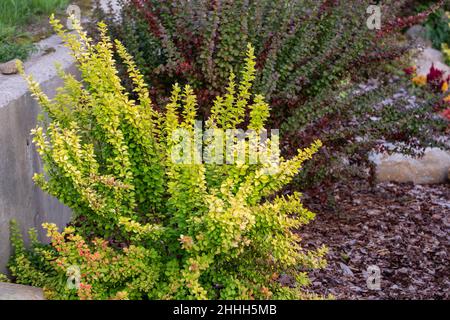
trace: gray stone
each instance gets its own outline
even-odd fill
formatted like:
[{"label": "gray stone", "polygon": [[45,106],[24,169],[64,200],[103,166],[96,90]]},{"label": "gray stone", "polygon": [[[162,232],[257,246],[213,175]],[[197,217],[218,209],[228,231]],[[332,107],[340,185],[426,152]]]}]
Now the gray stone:
[{"label": "gray stone", "polygon": [[[27,241],[27,230],[32,227],[37,228],[39,241],[48,241],[46,234],[41,225],[45,222],[55,223],[59,226],[64,226],[70,219],[71,211],[55,199],[41,191],[32,180],[33,173],[42,171],[42,163],[33,145],[30,130],[36,126],[37,115],[42,111],[36,101],[31,97],[24,79],[19,75],[4,76],[0,74],[0,230],[0,272],[5,274],[7,262],[11,252],[9,234],[9,222],[16,218]],[[51,97],[55,94],[56,88],[62,85],[62,80],[57,77],[54,63],[58,62],[65,71],[72,73],[76,72],[74,62],[68,51],[61,44],[59,37],[53,36],[41,42],[55,47],[55,52],[42,56],[34,56],[24,64],[27,74],[32,74],[35,80],[40,84],[43,91]]]},{"label": "gray stone", "polygon": [[434,49],[430,47],[423,50],[418,56],[415,61],[415,65],[417,66],[417,75],[427,75],[429,72],[432,65],[436,68],[444,72],[443,76],[443,80],[447,78],[450,74],[450,67],[444,63],[444,58],[442,53],[438,50]]},{"label": "gray stone", "polygon": [[443,183],[447,181],[450,167],[450,152],[435,148],[428,148],[422,157],[418,158],[412,157],[397,153],[391,155],[385,154],[372,154],[371,159],[376,165],[376,175],[377,181],[382,182],[388,181],[405,183],[406,182],[412,182],[416,184],[430,184]]},{"label": "gray stone", "polygon": [[443,62],[443,55],[440,51],[430,47],[428,47],[423,50],[418,58],[432,62]]},{"label": "gray stone", "polygon": [[17,62],[20,60],[16,59],[15,59],[8,62],[1,64],[0,65],[0,72],[5,75],[9,75],[16,74],[18,73]]},{"label": "gray stone", "polygon": [[339,264],[342,270],[344,275],[346,276],[353,277],[354,275],[354,274],[350,268],[345,264],[341,262],[339,262]]},{"label": "gray stone", "polygon": [[425,38],[426,36],[426,28],[421,25],[413,25],[407,30],[406,35],[407,35],[409,39],[414,40],[418,38]]},{"label": "gray stone", "polygon": [[407,30],[406,34],[410,40],[414,43],[419,46],[426,47],[431,47],[432,43],[431,42],[427,37],[426,32],[427,34],[425,27],[424,27],[420,25],[414,25]]},{"label": "gray stone", "polygon": [[16,284],[6,283],[0,282],[0,300],[45,300],[42,288],[28,286]]},{"label": "gray stone", "polygon": [[122,7],[120,3],[122,1],[118,0],[100,0],[100,8],[110,15],[115,17],[115,18],[120,20],[121,18],[120,14],[122,9]]}]

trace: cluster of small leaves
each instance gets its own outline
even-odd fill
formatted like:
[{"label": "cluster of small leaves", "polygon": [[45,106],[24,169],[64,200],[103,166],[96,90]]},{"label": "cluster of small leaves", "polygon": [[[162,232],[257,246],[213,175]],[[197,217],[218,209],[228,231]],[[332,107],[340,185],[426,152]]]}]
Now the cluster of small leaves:
[{"label": "cluster of small leaves", "polygon": [[[377,57],[370,56],[373,52],[388,53],[395,50],[391,44],[389,34],[381,42],[376,33],[366,27],[366,9],[372,2],[368,0],[348,1],[275,0],[239,1],[202,0],[188,1],[123,0],[122,16],[107,15],[98,8],[97,16],[107,22],[115,38],[121,39],[132,55],[138,57],[137,61],[148,73],[150,83],[157,87],[161,81],[190,82],[197,90],[209,90],[214,97],[216,91],[222,91],[228,81],[229,70],[237,72],[244,55],[241,49],[249,42],[255,46],[257,65],[256,87],[263,90],[267,98],[281,100],[283,104],[290,102],[301,108],[301,100],[313,91],[336,84],[344,73],[356,72],[355,63],[379,62]],[[383,7],[383,21],[393,20],[403,1],[388,1]]]},{"label": "cluster of small leaves", "polygon": [[[444,2],[432,3],[420,13],[409,17],[399,17],[408,1],[382,1],[382,29],[378,31],[367,28],[367,8],[374,2],[369,0],[345,1],[287,0],[239,0],[235,1],[205,0],[186,1],[124,0],[122,15],[119,19],[98,12],[99,18],[107,21],[114,37],[121,39],[145,72],[146,81],[155,88],[153,99],[159,104],[161,95],[158,90],[168,88],[167,83],[191,83],[199,98],[200,112],[205,115],[211,114],[207,102],[218,93],[224,93],[230,69],[236,73],[244,54],[241,49],[248,41],[254,45],[256,59],[255,88],[265,95],[272,107],[271,121],[272,127],[283,128],[286,154],[295,153],[297,140],[304,142],[303,146],[318,138],[325,142],[329,153],[367,157],[367,151],[385,137],[408,137],[412,130],[399,131],[399,126],[393,123],[386,112],[369,104],[379,102],[389,98],[389,85],[385,85],[370,93],[370,101],[362,102],[359,95],[350,94],[344,99],[340,96],[357,89],[359,83],[364,83],[381,71],[392,61],[402,56],[410,48],[397,40],[401,30],[414,23],[421,23]],[[419,117],[408,111],[394,110],[404,127],[421,128],[421,132],[430,132],[432,128],[438,129],[429,117]],[[423,99],[421,109],[432,108],[432,102]],[[358,136],[365,136],[365,144],[355,143]],[[318,167],[316,171],[337,169],[330,164],[328,168]],[[371,124],[370,117],[380,119],[376,126]],[[400,87],[402,81],[396,81],[396,88]]]},{"label": "cluster of small leaves", "polygon": [[9,260],[8,267],[13,277],[18,277],[14,279],[16,283],[43,287],[48,280],[46,279],[52,279],[52,269],[51,269],[41,253],[46,248],[37,239],[37,234],[36,230],[32,229],[29,230],[30,249],[26,249],[19,226],[15,220],[11,221],[10,235],[11,243],[14,253]]},{"label": "cluster of small leaves", "polygon": [[6,283],[10,282],[10,279],[4,274],[0,273],[0,282],[6,282]]},{"label": "cluster of small leaves", "polygon": [[25,38],[20,40],[20,34],[17,28],[4,25],[0,23],[0,63],[6,62],[15,59],[19,59],[23,60],[27,58],[29,54],[35,50],[34,46],[30,41]]},{"label": "cluster of small leaves", "polygon": [[446,10],[440,9],[442,10],[438,10],[429,16],[428,20],[426,21],[424,25],[426,29],[426,33],[427,37],[432,43],[434,48],[440,50],[443,45],[450,45],[450,20],[445,11]]},{"label": "cluster of small leaves", "polygon": [[[448,121],[450,121],[450,92],[449,90],[450,76],[443,71],[436,67],[435,67],[433,63],[428,72],[428,74],[424,75],[417,75],[415,66],[410,67],[405,69],[405,73],[412,77],[412,82],[417,88],[421,88],[425,92],[432,96],[433,100],[440,99],[434,103],[434,111],[439,114]],[[450,124],[447,125],[450,127]]]},{"label": "cluster of small leaves", "polygon": [[[197,107],[196,97],[191,87],[174,85],[170,99],[163,113],[153,108],[143,77],[120,41],[110,42],[105,24],[99,23],[100,41],[95,44],[75,22],[75,34],[65,32],[59,22],[52,18],[51,22],[56,31],[70,49],[78,64],[82,79],[78,81],[70,75],[60,72],[65,84],[52,101],[45,95],[31,76],[25,76],[31,91],[49,117],[33,131],[35,145],[45,164],[45,174],[36,174],[35,180],[44,190],[72,208],[75,216],[72,225],[62,233],[58,233],[54,225],[46,225],[54,247],[37,255],[52,272],[40,270],[26,255],[18,242],[11,269],[19,282],[45,286],[50,297],[170,299],[226,299],[311,298],[301,288],[308,283],[307,270],[324,266],[325,247],[310,252],[301,248],[295,229],[313,219],[315,215],[302,206],[300,193],[280,195],[280,191],[298,172],[303,162],[311,158],[322,144],[316,140],[309,148],[301,149],[289,160],[246,163],[224,164],[204,163],[182,164],[172,160],[175,143],[172,137],[176,129],[185,129],[193,138]],[[256,72],[254,50],[249,44],[245,57],[245,65],[236,84],[232,73],[225,94],[215,99],[206,127],[213,130],[236,128],[243,124],[248,113],[248,128],[261,133],[269,115],[269,106],[261,95],[253,95],[251,91]],[[78,264],[82,274],[82,285],[75,294],[69,295],[63,282],[54,282],[65,277],[66,267]],[[136,99],[132,99],[121,83],[113,56],[113,46],[126,66]],[[291,279],[291,286],[283,285],[281,279]],[[270,146],[272,136],[264,143]],[[46,280],[47,274],[51,274],[51,281]]]},{"label": "cluster of small leaves", "polygon": [[[428,91],[414,85],[405,73],[393,76],[381,76],[358,86],[344,84],[337,100],[335,91],[327,92],[323,102],[313,101],[308,105],[310,112],[305,114],[297,111],[294,117],[282,125],[282,130],[287,136],[285,143],[291,144],[285,147],[286,153],[294,147],[300,147],[320,132],[320,136],[325,146],[304,169],[296,179],[297,183],[307,187],[315,187],[321,182],[327,183],[355,176],[373,179],[373,170],[365,173],[363,167],[373,169],[369,157],[371,152],[398,152],[414,156],[420,156],[426,146],[448,149],[447,145],[443,144],[439,136],[444,133],[448,125],[448,120],[438,115],[436,107],[442,99],[442,95],[432,94]],[[314,120],[317,115],[320,120]],[[387,150],[386,145],[390,146]]]},{"label": "cluster of small leaves", "polygon": [[448,11],[444,14],[446,14],[448,24],[447,27],[447,38],[448,38],[446,42],[442,42],[441,47],[441,49],[444,54],[446,63],[449,65],[450,65],[450,47],[449,49],[450,41],[450,11]]},{"label": "cluster of small leaves", "polygon": [[31,229],[29,233],[31,241],[30,248],[26,249],[17,223],[12,220],[11,225],[11,240],[15,255],[10,260],[8,266],[17,283],[42,287],[47,298],[71,300],[76,299],[108,299],[121,300],[142,298],[141,292],[152,291],[156,289],[156,280],[159,268],[156,251],[132,245],[119,251],[111,247],[105,239],[95,238],[88,245],[81,236],[76,234],[74,227],[67,227],[60,234],[55,224],[43,224],[47,231],[47,236],[51,238],[51,246],[43,245],[37,241],[36,231]]}]

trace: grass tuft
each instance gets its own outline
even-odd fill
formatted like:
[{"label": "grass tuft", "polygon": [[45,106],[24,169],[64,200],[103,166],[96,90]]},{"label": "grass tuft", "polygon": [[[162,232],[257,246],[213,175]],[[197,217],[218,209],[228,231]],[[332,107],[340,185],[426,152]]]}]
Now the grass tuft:
[{"label": "grass tuft", "polygon": [[30,35],[24,31],[31,24],[39,22],[42,17],[63,9],[68,5],[69,0],[0,0],[0,63],[17,58],[23,60],[35,49]]}]

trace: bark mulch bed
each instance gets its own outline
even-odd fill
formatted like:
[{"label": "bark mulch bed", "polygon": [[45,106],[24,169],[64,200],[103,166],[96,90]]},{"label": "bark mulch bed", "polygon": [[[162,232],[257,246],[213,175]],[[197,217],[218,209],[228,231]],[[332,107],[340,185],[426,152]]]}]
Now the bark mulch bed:
[{"label": "bark mulch bed", "polygon": [[[332,294],[336,299],[450,299],[450,266],[449,262],[450,234],[450,184],[429,186],[405,184],[381,183],[371,189],[366,183],[359,181],[336,186],[333,194],[336,200],[336,206],[332,207],[320,205],[316,199],[305,194],[305,202],[308,208],[317,213],[316,219],[300,230],[303,246],[309,250],[324,244],[329,248],[327,269],[312,271],[311,275],[312,285],[307,289],[312,292],[324,295]],[[369,290],[366,283],[367,269],[370,265],[377,265],[381,271],[381,290]]]}]

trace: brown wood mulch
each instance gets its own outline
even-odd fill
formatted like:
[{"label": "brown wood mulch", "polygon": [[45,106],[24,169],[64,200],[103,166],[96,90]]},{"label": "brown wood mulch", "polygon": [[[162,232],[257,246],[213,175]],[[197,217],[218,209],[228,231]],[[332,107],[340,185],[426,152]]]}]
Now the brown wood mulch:
[{"label": "brown wood mulch", "polygon": [[[450,184],[424,186],[407,184],[382,183],[372,188],[362,181],[353,182],[336,186],[333,193],[337,205],[333,207],[324,206],[306,193],[305,202],[308,208],[317,213],[316,219],[299,231],[303,239],[303,247],[307,249],[317,248],[324,243],[329,249],[328,266],[322,270],[315,270],[310,273],[312,283],[308,291],[324,295],[332,294],[336,299],[450,299],[450,266],[449,262],[450,234]],[[379,266],[381,273],[380,290],[369,290],[367,284],[367,268],[372,265]]]}]

